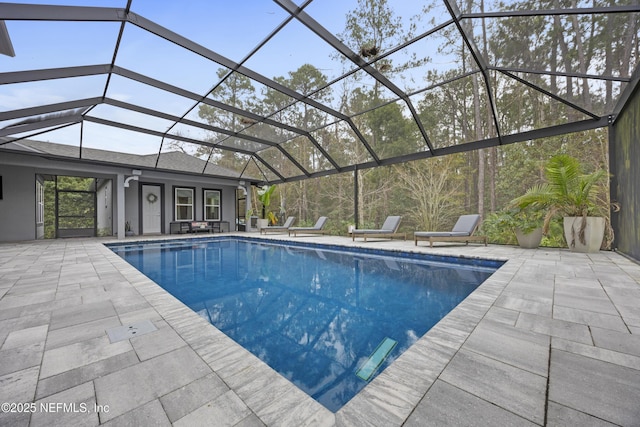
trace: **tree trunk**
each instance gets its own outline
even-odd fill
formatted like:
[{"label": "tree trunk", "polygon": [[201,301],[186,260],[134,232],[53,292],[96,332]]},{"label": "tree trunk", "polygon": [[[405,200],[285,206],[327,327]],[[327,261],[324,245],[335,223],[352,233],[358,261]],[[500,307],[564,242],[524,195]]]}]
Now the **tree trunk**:
[{"label": "tree trunk", "polygon": [[[482,217],[484,214],[485,181],[485,149],[478,149],[478,173],[477,180],[478,202],[478,212]],[[478,78],[476,73],[473,77],[473,91],[474,113],[474,127],[476,140],[481,140],[483,135],[482,134],[481,109],[480,103]]]},{"label": "tree trunk", "polygon": [[[489,148],[489,182],[490,204],[490,212],[496,212],[496,175],[497,151],[496,147]],[[493,121],[493,114],[490,102],[487,102],[485,107],[486,117],[487,137],[495,136],[494,129],[492,125]],[[482,24],[483,56],[488,57],[488,47],[486,25],[485,19],[483,17]],[[480,5],[481,13],[485,13],[484,4],[484,0],[480,0]],[[497,83],[492,86],[497,88]],[[483,213],[481,210],[480,213],[483,217]],[[487,94],[488,98],[491,94]]]},{"label": "tree trunk", "polygon": [[[564,39],[564,34],[561,21],[559,16],[555,15],[553,19],[555,32],[564,61],[565,67],[565,72],[569,74],[566,78],[566,99],[571,102],[573,102],[573,78],[569,75],[574,71],[571,63],[571,56],[567,45]],[[577,118],[578,113],[571,109],[570,109],[568,113],[569,122]],[[559,2],[556,0],[554,4],[556,8],[559,8]]]},{"label": "tree trunk", "polygon": [[[587,74],[588,67],[590,60],[590,58],[585,50],[583,39],[582,29],[578,21],[577,15],[572,15],[571,18],[578,58],[578,71],[583,74]],[[582,98],[586,109],[591,111],[591,102],[590,91],[587,79],[582,79]],[[571,3],[573,8],[578,7],[575,0]]]}]

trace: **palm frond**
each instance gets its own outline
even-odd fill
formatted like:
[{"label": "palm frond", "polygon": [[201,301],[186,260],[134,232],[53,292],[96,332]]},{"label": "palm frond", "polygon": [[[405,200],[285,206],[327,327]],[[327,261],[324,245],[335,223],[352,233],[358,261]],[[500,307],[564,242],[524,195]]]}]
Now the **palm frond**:
[{"label": "palm frond", "polygon": [[565,198],[571,198],[572,191],[578,183],[582,172],[580,164],[578,160],[567,155],[561,154],[555,156],[550,159],[545,170],[545,176],[552,190],[558,197]]},{"label": "palm frond", "polygon": [[532,186],[521,196],[512,200],[510,204],[512,207],[516,207],[523,209],[530,207],[543,209],[553,205],[556,197],[550,185],[546,183],[540,183]]},{"label": "palm frond", "polygon": [[[585,217],[596,210],[601,204],[594,197],[594,192],[606,174],[606,170],[599,170],[591,174],[584,174],[579,160],[565,154],[560,154],[551,158],[547,163],[545,170],[546,182],[532,186],[521,196],[511,201],[511,205],[522,209],[530,206],[547,210],[543,228],[546,234],[549,228],[550,222],[555,216],[572,216]],[[582,240],[583,230],[579,230],[578,237]]]}]

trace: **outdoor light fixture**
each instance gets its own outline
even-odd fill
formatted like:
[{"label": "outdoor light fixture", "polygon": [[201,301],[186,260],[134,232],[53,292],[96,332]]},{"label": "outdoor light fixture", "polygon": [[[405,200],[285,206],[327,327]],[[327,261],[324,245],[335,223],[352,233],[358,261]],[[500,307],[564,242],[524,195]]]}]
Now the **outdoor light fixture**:
[{"label": "outdoor light fixture", "polygon": [[[134,180],[137,181],[139,180],[139,175],[135,175],[133,176],[127,177],[124,182],[124,187],[126,188],[130,187],[129,186],[130,181]],[[140,172],[139,170],[138,172]]]},{"label": "outdoor light fixture", "polygon": [[126,179],[124,183],[124,187],[128,188],[129,186],[130,181],[133,180],[138,181],[139,177],[137,176],[131,176],[127,178]]},{"label": "outdoor light fixture", "polygon": [[131,173],[132,173],[132,176],[127,177],[124,182],[124,187],[128,189],[130,181],[134,180],[137,181],[139,180],[139,176],[142,175],[142,171],[141,170],[133,169]]}]

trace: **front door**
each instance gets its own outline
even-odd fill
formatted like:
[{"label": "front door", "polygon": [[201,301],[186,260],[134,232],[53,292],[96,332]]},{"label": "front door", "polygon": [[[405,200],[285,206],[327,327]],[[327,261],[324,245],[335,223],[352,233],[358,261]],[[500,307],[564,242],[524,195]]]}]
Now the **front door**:
[{"label": "front door", "polygon": [[161,227],[162,223],[162,202],[161,198],[162,194],[160,185],[142,185],[141,197],[142,215],[142,234],[160,234],[162,231]]}]

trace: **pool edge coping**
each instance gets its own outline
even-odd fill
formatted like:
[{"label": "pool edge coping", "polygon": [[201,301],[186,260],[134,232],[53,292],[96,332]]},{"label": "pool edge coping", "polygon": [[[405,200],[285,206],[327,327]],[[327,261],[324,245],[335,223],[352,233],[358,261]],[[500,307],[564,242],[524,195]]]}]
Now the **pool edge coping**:
[{"label": "pool edge coping", "polygon": [[[334,414],[264,362],[227,336],[110,249],[107,245],[147,243],[153,240],[143,238],[125,242],[114,240],[100,242],[99,246],[120,271],[137,277],[126,276],[131,284],[168,324],[259,418],[269,425],[269,417],[278,414],[278,420],[282,421],[283,411],[299,425],[335,425],[338,421],[350,425],[360,425],[366,417],[373,423],[383,422],[387,425],[402,425],[406,420],[506,287],[517,270],[507,273],[509,277],[495,277],[518,260],[466,256],[458,258],[488,259],[504,262],[497,270],[340,409]],[[247,376],[272,378],[271,387],[252,390],[252,381],[242,377]],[[371,249],[370,247],[332,243],[304,242],[319,246],[334,246],[349,249]],[[252,240],[300,243],[289,239],[260,238],[227,234],[223,237],[237,237]],[[379,251],[439,255],[423,252],[386,248]],[[156,238],[155,241],[170,241],[175,239]],[[213,238],[209,236],[193,238],[197,240]],[[278,393],[271,389],[282,386]],[[453,259],[459,256],[442,255]],[[413,369],[407,372],[406,365]]]}]

